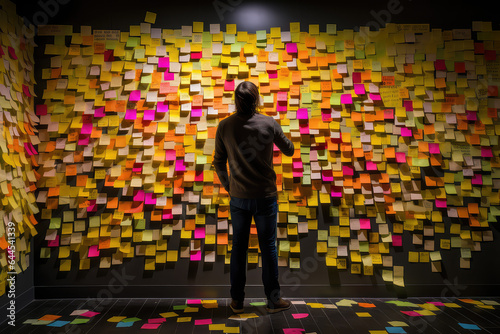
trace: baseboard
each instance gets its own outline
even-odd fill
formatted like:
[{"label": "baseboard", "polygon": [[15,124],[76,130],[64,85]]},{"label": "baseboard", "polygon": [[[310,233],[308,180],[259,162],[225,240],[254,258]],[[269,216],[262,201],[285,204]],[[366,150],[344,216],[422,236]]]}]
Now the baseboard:
[{"label": "baseboard", "polygon": [[[473,296],[490,297],[500,295],[500,284],[481,285],[483,284],[459,286],[442,284],[430,285],[408,285],[404,288],[391,285],[346,285],[339,286],[319,285],[281,285],[282,295],[291,298],[397,298],[420,297],[437,297],[444,298]],[[152,285],[140,286],[134,285],[122,286],[77,285],[73,286],[34,286],[34,299],[55,299],[78,298],[100,299],[111,298],[229,298],[229,285],[168,285],[164,286]],[[248,298],[264,298],[263,287],[259,285],[247,285],[245,292]]]}]

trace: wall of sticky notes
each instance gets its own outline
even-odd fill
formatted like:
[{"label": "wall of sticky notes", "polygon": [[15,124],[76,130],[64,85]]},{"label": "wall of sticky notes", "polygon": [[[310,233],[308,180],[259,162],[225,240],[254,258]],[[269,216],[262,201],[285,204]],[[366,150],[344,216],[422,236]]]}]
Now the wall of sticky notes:
[{"label": "wall of sticky notes", "polygon": [[[119,30],[102,30],[86,26],[48,26],[39,29],[37,72],[41,75],[36,109],[37,133],[31,165],[35,167],[39,227],[36,250],[39,286],[105,283],[114,269],[132,268],[138,285],[161,284],[160,275],[174,285],[188,278],[193,282],[229,283],[227,275],[232,236],[229,201],[211,165],[215,132],[219,121],[234,111],[233,90],[243,79],[257,83],[263,98],[262,113],[273,116],[294,141],[296,153],[291,159],[275,152],[274,165],[278,177],[279,197],[278,234],[279,262],[283,273],[305,273],[308,280],[298,279],[302,285],[317,280],[323,283],[376,282],[399,287],[460,271],[474,282],[473,269],[485,272],[492,250],[499,210],[497,54],[496,32],[488,22],[473,22],[468,29],[440,30],[425,24],[389,24],[379,31],[340,29],[334,24],[304,24],[300,22],[251,32],[239,29],[237,24],[210,24],[196,21],[182,26],[157,25],[155,13],[148,12],[141,23]],[[259,266],[260,256],[253,228],[248,259],[251,269]],[[259,283],[260,271],[251,278]]]},{"label": "wall of sticky notes", "polygon": [[[0,1],[0,167],[0,296],[13,291],[7,280],[27,270],[30,265],[31,245],[32,236],[37,234],[35,227],[37,223],[35,216],[39,211],[35,199],[36,184],[38,175],[35,170],[37,166],[37,150],[35,146],[39,143],[36,127],[38,120],[34,108],[34,49],[33,32],[27,27],[23,27],[22,19],[17,15],[15,5],[8,1]],[[19,277],[18,287],[22,288],[23,277]],[[29,280],[33,284],[32,271]]]}]

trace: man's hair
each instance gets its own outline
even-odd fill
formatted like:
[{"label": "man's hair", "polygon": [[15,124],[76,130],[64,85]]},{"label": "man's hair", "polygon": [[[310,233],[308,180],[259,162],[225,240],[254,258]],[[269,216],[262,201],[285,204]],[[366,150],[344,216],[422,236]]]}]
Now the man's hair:
[{"label": "man's hair", "polygon": [[248,81],[244,81],[239,84],[235,90],[234,94],[235,98],[236,111],[241,114],[250,115],[257,112],[257,108],[259,101],[260,95],[257,86],[253,83]]}]

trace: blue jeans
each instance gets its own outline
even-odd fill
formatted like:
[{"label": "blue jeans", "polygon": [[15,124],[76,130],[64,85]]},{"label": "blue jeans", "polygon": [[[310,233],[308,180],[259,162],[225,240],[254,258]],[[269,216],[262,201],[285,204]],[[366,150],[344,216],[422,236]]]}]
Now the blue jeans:
[{"label": "blue jeans", "polygon": [[243,301],[245,296],[246,271],[247,267],[247,255],[250,231],[250,227],[253,217],[256,225],[260,250],[262,258],[262,279],[266,296],[269,302],[277,302],[280,297],[280,286],[278,280],[278,260],[276,244],[277,222],[277,216],[278,208],[276,196],[256,199],[246,199],[231,197],[230,203],[231,221],[233,228],[233,234],[230,267],[231,295],[232,299],[239,301]]}]

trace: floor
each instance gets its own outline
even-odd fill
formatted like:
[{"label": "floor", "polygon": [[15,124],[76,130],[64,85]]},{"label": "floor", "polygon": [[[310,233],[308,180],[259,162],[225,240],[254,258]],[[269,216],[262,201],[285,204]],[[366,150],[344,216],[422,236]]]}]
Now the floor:
[{"label": "floor", "polygon": [[404,300],[386,299],[359,299],[321,298],[317,299],[291,299],[293,304],[290,310],[268,315],[262,299],[245,300],[245,314],[235,316],[229,307],[229,299],[206,300],[182,299],[91,299],[35,300],[16,314],[16,327],[11,327],[4,322],[0,327],[0,333],[93,333],[182,333],[278,333],[282,334],[333,333],[365,333],[372,334],[395,333],[500,333],[500,298],[409,298]]}]

